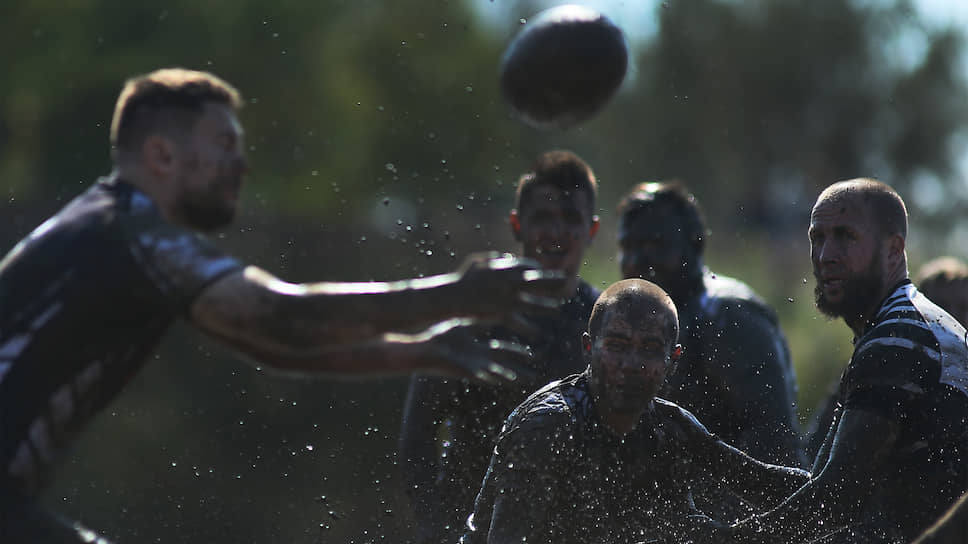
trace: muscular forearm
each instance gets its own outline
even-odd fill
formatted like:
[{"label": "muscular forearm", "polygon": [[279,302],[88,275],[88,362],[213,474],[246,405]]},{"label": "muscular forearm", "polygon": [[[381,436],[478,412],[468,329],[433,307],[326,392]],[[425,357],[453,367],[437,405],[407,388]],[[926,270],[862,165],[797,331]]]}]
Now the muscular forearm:
[{"label": "muscular forearm", "polygon": [[450,368],[435,359],[427,344],[404,336],[388,334],[367,342],[314,349],[276,351],[251,344],[240,346],[240,350],[258,363],[280,372],[304,375],[315,375],[324,374],[330,377],[370,375],[401,375],[410,373],[418,369],[431,370],[438,368],[443,372]]},{"label": "muscular forearm", "polygon": [[857,520],[861,511],[870,506],[871,495],[881,476],[882,467],[894,446],[898,430],[897,424],[876,414],[860,410],[844,411],[830,445],[830,454],[820,471],[805,485],[776,508],[741,524],[738,535],[751,536],[760,532],[768,534],[785,543],[809,542]]},{"label": "muscular forearm", "polygon": [[705,469],[718,476],[731,490],[751,503],[760,510],[774,506],[794,493],[810,480],[810,474],[800,469],[764,463],[719,440],[714,440],[709,446],[711,454],[706,457],[709,463]]},{"label": "muscular forearm", "polygon": [[[267,332],[266,336],[282,346],[304,346],[353,342],[392,330],[413,330],[462,314],[462,298],[457,287],[458,274],[447,274],[425,278],[391,282],[292,284],[273,278],[254,268],[245,270],[252,280],[268,287],[263,307],[272,311],[263,311],[256,318],[262,322],[253,324],[252,330]],[[474,309],[464,307],[464,313]]]}]

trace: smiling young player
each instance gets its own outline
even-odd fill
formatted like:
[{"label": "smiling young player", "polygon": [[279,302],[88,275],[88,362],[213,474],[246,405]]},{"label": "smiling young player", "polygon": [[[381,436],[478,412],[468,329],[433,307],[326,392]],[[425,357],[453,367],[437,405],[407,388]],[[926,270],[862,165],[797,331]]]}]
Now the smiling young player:
[{"label": "smiling young player", "polygon": [[564,271],[567,281],[562,291],[553,294],[568,299],[557,315],[533,318],[540,332],[530,336],[534,379],[507,386],[478,384],[414,375],[407,400],[401,433],[400,458],[407,475],[408,490],[417,520],[417,538],[420,543],[456,542],[484,475],[494,441],[507,414],[529,394],[550,381],[583,371],[585,365],[580,348],[581,336],[598,292],[578,276],[585,252],[597,232],[599,220],[595,214],[596,180],[590,167],[573,152],[552,151],[540,155],[531,171],[521,176],[516,195],[516,205],[510,215],[511,228],[525,255],[545,267]]}]

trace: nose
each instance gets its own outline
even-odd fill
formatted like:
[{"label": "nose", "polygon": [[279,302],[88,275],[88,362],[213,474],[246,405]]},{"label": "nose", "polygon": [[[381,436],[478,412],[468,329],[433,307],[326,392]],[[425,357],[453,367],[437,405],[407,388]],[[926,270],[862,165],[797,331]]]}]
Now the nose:
[{"label": "nose", "polygon": [[644,272],[646,268],[650,265],[651,261],[643,251],[636,249],[627,250],[621,248],[619,258],[622,271],[625,278],[635,277]]},{"label": "nose", "polygon": [[828,240],[823,240],[825,241],[818,242],[814,249],[814,260],[818,263],[831,263],[836,261],[839,256],[839,252],[835,246],[835,244]]}]

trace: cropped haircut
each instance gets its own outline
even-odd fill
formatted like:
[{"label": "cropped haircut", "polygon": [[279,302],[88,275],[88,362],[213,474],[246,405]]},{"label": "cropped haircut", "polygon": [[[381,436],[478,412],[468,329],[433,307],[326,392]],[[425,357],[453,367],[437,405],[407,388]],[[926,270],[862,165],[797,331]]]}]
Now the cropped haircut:
[{"label": "cropped haircut", "polygon": [[237,110],[242,106],[242,99],[238,91],[227,82],[210,73],[179,68],[162,69],[127,80],[116,103],[111,126],[110,141],[114,154],[137,149],[148,135],[154,132],[176,133],[189,131],[202,112],[205,104],[211,102],[228,105]]},{"label": "cropped haircut", "polygon": [[675,304],[666,292],[656,284],[643,279],[633,278],[616,282],[607,288],[598,298],[593,306],[588,325],[588,333],[593,339],[599,336],[605,315],[612,309],[616,309],[626,311],[632,308],[646,308],[651,307],[654,314],[659,315],[665,320],[667,337],[673,345],[678,341],[679,327],[677,310]]},{"label": "cropped haircut", "polygon": [[835,183],[825,189],[818,198],[817,202],[826,201],[836,202],[837,200],[859,198],[862,205],[870,212],[870,216],[875,221],[883,236],[899,235],[905,239],[908,231],[908,219],[905,204],[897,192],[887,184],[872,178],[856,178]]},{"label": "cropped haircut", "polygon": [[530,171],[520,176],[516,192],[516,202],[515,207],[520,211],[531,196],[535,186],[550,185],[563,193],[570,194],[583,192],[588,196],[590,216],[595,214],[597,195],[597,182],[593,171],[587,163],[573,152],[564,150],[555,150],[543,153],[537,158]]},{"label": "cropped haircut", "polygon": [[679,180],[668,180],[670,181],[643,182],[636,185],[621,199],[617,207],[617,212],[620,218],[626,218],[644,211],[658,208],[670,210],[682,220],[685,235],[692,245],[696,255],[702,254],[708,233],[703,212],[695,196],[689,192],[683,183]]}]

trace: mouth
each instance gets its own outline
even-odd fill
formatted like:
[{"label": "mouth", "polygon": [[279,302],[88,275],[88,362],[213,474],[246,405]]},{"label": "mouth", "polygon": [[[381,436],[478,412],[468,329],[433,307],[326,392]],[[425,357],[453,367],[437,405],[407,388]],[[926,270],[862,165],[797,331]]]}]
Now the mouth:
[{"label": "mouth", "polygon": [[841,289],[845,281],[843,278],[831,277],[821,278],[820,283],[823,289]]},{"label": "mouth", "polygon": [[537,247],[536,253],[539,258],[558,259],[564,258],[569,253],[569,248],[559,245],[553,245],[555,246],[541,247]]}]

